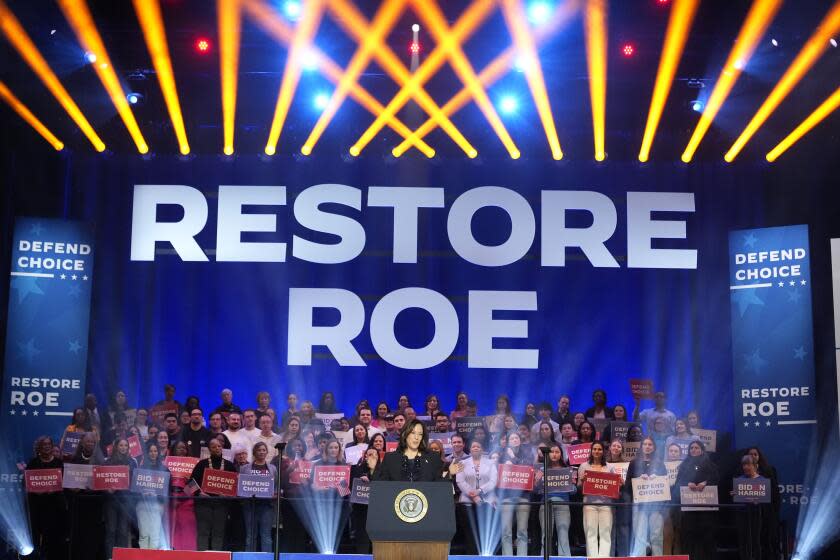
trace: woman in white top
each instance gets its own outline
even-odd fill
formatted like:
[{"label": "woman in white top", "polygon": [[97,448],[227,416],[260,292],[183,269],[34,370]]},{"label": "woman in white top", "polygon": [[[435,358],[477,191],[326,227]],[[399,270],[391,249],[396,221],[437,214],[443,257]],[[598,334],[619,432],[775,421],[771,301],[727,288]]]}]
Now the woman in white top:
[{"label": "woman in white top", "polygon": [[[583,507],[583,518],[586,541],[587,557],[609,557],[611,549],[611,534],[613,518],[612,508],[606,505],[598,505],[614,502],[610,497],[585,495],[583,499],[584,504],[590,504]],[[578,476],[578,485],[582,487],[589,471],[604,472],[614,472],[613,468],[606,461],[604,442],[596,441],[591,444],[590,455],[588,461],[579,467]]]},{"label": "woman in white top", "polygon": [[[495,542],[493,538],[495,523],[492,522],[495,515],[494,507],[496,499],[495,492],[498,476],[497,463],[484,455],[484,450],[481,443],[473,440],[470,445],[470,456],[462,461],[463,470],[456,475],[455,479],[460,491],[459,503],[472,504],[466,507],[466,514],[469,520],[469,527],[475,531],[466,531],[468,551],[474,554],[485,554],[492,551],[485,550],[491,546],[495,549]],[[488,541],[493,541],[492,545],[488,545]]]}]

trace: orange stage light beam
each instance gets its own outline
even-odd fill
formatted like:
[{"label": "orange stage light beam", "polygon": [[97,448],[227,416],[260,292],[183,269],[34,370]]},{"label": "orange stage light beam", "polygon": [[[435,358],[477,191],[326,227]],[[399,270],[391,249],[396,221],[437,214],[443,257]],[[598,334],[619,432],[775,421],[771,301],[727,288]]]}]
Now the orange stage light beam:
[{"label": "orange stage light beam", "polygon": [[[292,42],[294,33],[274,9],[267,5],[264,0],[241,0],[243,8],[264,31],[279,42],[288,45]],[[344,73],[340,66],[313,45],[310,50],[314,55],[318,68],[334,85],[339,83]],[[350,84],[349,95],[356,101],[375,116],[384,111],[384,106],[380,103],[359,84],[355,82]],[[396,117],[392,117],[387,123],[393,130],[405,138],[409,137],[413,132]],[[416,139],[411,142],[430,158],[434,156],[435,151],[422,140]]]},{"label": "orange stage light beam", "polygon": [[359,45],[340,80],[338,86],[331,96],[326,106],[301,149],[304,155],[308,156],[345,99],[352,84],[357,82],[358,78],[368,65],[373,55],[373,50],[377,44],[385,39],[402,13],[407,0],[387,0],[380,5],[373,20],[365,41]]},{"label": "orange stage light beam", "polygon": [[668,26],[659,65],[642,143],[638,158],[640,162],[648,161],[654,139],[670,90],[700,0],[673,0]]},{"label": "orange stage light beam", "polygon": [[273,118],[265,150],[266,154],[271,155],[275,153],[279,138],[300,78],[302,68],[301,61],[303,55],[309,49],[319,25],[325,8],[324,0],[308,0],[304,5],[302,14],[289,49]]},{"label": "orange stage light beam", "polygon": [[124,91],[116,74],[108,54],[85,0],[58,0],[59,5],[65,17],[85,50],[93,53],[96,57],[96,62],[93,67],[104,87],[134,142],[139,153],[143,154],[148,153],[149,149],[131,110]]},{"label": "orange stage light beam", "polygon": [[840,30],[840,0],[837,0],[829,11],[766,99],[741,134],[723,157],[728,162],[732,162],[747,143],[784,99],[810,69],[823,52],[828,48],[830,38]]},{"label": "orange stage light beam", "polygon": [[413,0],[415,11],[430,30],[438,45],[449,45],[448,54],[454,71],[470,92],[477,105],[508,152],[512,159],[518,159],[521,154],[496,111],[485,90],[479,81],[474,69],[462,49],[461,42],[450,39],[454,34],[439,6],[435,0]]},{"label": "orange stage light beam", "polygon": [[[556,9],[552,18],[535,30],[535,40],[537,45],[541,45],[572,19],[579,9],[579,0],[568,0],[562,6]],[[509,47],[489,63],[478,75],[478,79],[482,86],[489,87],[509,71],[517,56],[517,50],[513,47]],[[422,139],[439,125],[434,119],[430,118],[401,143],[392,150],[392,154],[396,157],[400,156],[411,147],[412,143]],[[462,108],[471,100],[472,96],[468,88],[464,87],[443,106],[441,110],[446,116],[450,116]]]},{"label": "orange stage light beam", "polygon": [[[438,120],[440,125],[444,130],[462,149],[471,158],[476,156],[477,152],[449,119],[441,112],[440,108],[422,87],[416,87],[413,94],[416,101],[429,115]],[[330,0],[330,9],[335,12],[337,21],[358,42],[364,41],[369,30],[369,25],[365,18],[352,3],[345,0]],[[411,74],[389,46],[383,43],[379,43],[374,50],[377,61],[394,80],[404,87],[411,79]],[[350,150],[351,155],[358,156],[361,150],[353,146]]]},{"label": "orange stage light beam", "polygon": [[808,116],[805,120],[766,155],[767,162],[773,162],[795,143],[840,106],[840,88],[839,88],[830,96]]},{"label": "orange stage light beam", "polygon": [[167,43],[164,25],[158,0],[133,0],[134,5],[161,89],[179,146],[180,153],[184,155],[189,154],[190,150],[180,105]]},{"label": "orange stage light beam", "polygon": [[64,144],[16,97],[2,81],[0,81],[0,97],[22,118],[49,143],[59,152],[64,148]]},{"label": "orange stage light beam", "polygon": [[593,126],[594,150],[594,156],[597,161],[602,161],[606,158],[605,145],[605,123],[607,72],[607,0],[588,0],[585,11],[586,52],[589,75],[589,84]]},{"label": "orange stage light beam", "polygon": [[730,53],[693,133],[681,157],[682,161],[686,163],[690,162],[718,112],[737,81],[744,67],[752,56],[760,40],[782,4],[783,0],[755,0],[752,5],[745,19],[735,43]]},{"label": "orange stage light beam", "polygon": [[241,13],[238,0],[218,0],[217,7],[217,23],[219,38],[220,72],[223,119],[223,154],[230,155],[234,154],[235,119],[238,78],[238,72],[241,26]]},{"label": "orange stage light beam", "polygon": [[[394,114],[402,108],[416,93],[440,68],[446,61],[448,50],[457,42],[465,40],[491,12],[494,6],[494,2],[474,2],[460,17],[453,28],[451,36],[447,37],[444,43],[439,43],[426,59],[411,75],[410,79],[392,99],[386,107],[385,112],[381,115],[367,128],[356,142],[350,149],[352,155],[358,154],[375,137],[382,128],[387,117]],[[473,150],[465,150],[469,157],[475,157],[471,153],[478,153]]]},{"label": "orange stage light beam", "polygon": [[105,144],[94,130],[84,115],[66,90],[14,15],[3,0],[0,0],[0,26],[5,36],[56,99],[98,152],[105,151]]},{"label": "orange stage light beam", "polygon": [[528,24],[522,3],[518,0],[502,0],[502,10],[516,49],[525,56],[529,62],[526,66],[524,71],[527,82],[536,106],[554,159],[558,160],[562,159],[563,155],[557,134],[540,62],[538,56],[535,42]]}]

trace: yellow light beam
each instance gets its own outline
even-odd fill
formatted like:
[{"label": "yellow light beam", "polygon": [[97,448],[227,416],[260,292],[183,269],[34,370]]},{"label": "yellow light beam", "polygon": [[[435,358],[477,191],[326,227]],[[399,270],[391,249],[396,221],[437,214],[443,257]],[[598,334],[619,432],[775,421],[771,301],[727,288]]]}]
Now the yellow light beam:
[{"label": "yellow light beam", "polygon": [[[459,18],[449,36],[433,50],[420,66],[412,73],[410,79],[392,99],[387,105],[385,110],[363,133],[350,149],[352,155],[358,154],[378,133],[384,125],[385,119],[399,111],[436,72],[445,64],[448,52],[456,42],[465,40],[491,12],[494,6],[494,2],[485,1],[483,2],[473,2]],[[468,143],[469,149],[464,149],[470,158],[477,153]]]},{"label": "yellow light beam", "polygon": [[700,0],[674,0],[672,6],[668,25],[655,83],[642,143],[638,158],[642,162],[648,161],[654,139],[670,90]]},{"label": "yellow light beam", "polygon": [[528,62],[525,67],[524,72],[527,82],[536,106],[554,159],[559,161],[563,156],[556,129],[535,42],[528,24],[522,3],[518,0],[502,0],[502,9],[506,23],[511,33],[516,49],[525,56]]},{"label": "yellow light beam", "polygon": [[0,81],[0,97],[22,118],[49,143],[59,152],[65,147],[63,143],[14,95],[2,81]]},{"label": "yellow light beam", "polygon": [[219,39],[220,73],[223,119],[223,154],[230,155],[234,154],[235,122],[241,25],[241,13],[238,0],[217,0],[217,23]]},{"label": "yellow light beam", "polygon": [[454,71],[470,92],[476,103],[495,133],[507,150],[512,159],[518,159],[521,154],[496,111],[486,92],[477,77],[474,69],[462,49],[460,41],[454,41],[450,39],[453,34],[436,0],[413,0],[415,11],[420,17],[425,26],[429,28],[436,42],[440,45],[449,44],[448,55]]},{"label": "yellow light beam", "polygon": [[275,153],[282,129],[294,96],[301,75],[303,55],[308,51],[320,23],[325,7],[324,0],[309,0],[303,4],[303,10],[291,44],[288,53],[268,140],[265,149],[266,154],[271,155]]},{"label": "yellow light beam", "polygon": [[690,162],[718,112],[734,86],[740,75],[743,68],[751,58],[760,40],[782,4],[783,0],[754,0],[741,28],[739,34],[714,87],[695,129],[681,157],[683,162]]},{"label": "yellow light beam", "polygon": [[108,54],[85,0],[58,0],[59,5],[65,17],[85,50],[93,53],[96,57],[96,63],[92,65],[96,73],[106,90],[137,148],[138,152],[142,154],[147,153],[149,149],[131,110],[124,91],[116,74]]},{"label": "yellow light beam", "polygon": [[728,162],[732,162],[747,143],[789,93],[799,82],[829,45],[829,39],[840,30],[840,0],[837,0],[829,11],[766,99],[760,107],[747,126],[727,152],[723,158]]},{"label": "yellow light beam", "polygon": [[[535,40],[537,45],[542,44],[569,22],[579,9],[579,0],[568,0],[563,5],[556,9],[551,19],[543,25],[536,29]],[[518,54],[514,47],[509,47],[489,63],[478,75],[478,79],[482,86],[489,87],[509,71]],[[411,147],[413,143],[423,138],[438,126],[437,120],[430,118],[401,143],[392,150],[394,156],[399,157]],[[444,115],[450,116],[465,106],[472,98],[470,91],[465,86],[441,108]]]},{"label": "yellow light beam", "polygon": [[[422,87],[417,87],[413,93],[415,101],[433,118],[439,121],[439,125],[461,148],[471,158],[476,156],[477,152],[449,119],[441,112],[439,107]],[[365,18],[352,3],[345,0],[330,0],[330,7],[337,16],[337,22],[358,42],[364,41],[369,29],[369,25]],[[403,86],[411,80],[411,74],[390,47],[383,43],[379,43],[374,51],[377,61],[394,81]],[[350,150],[351,155],[358,156],[361,150],[353,146]]]},{"label": "yellow light beam", "polygon": [[134,5],[161,89],[179,146],[180,154],[189,155],[190,149],[186,133],[179,101],[160,8],[159,0],[133,0]]},{"label": "yellow light beam", "polygon": [[98,152],[105,151],[105,145],[47,63],[27,34],[20,23],[3,0],[0,0],[0,26],[5,36],[56,99]]},{"label": "yellow light beam", "polygon": [[765,155],[768,162],[773,162],[782,154],[830,114],[840,106],[840,87],[818,107],[798,126],[774,148]]},{"label": "yellow light beam", "polygon": [[309,155],[319,139],[345,99],[352,84],[357,82],[358,78],[368,65],[373,55],[373,50],[379,43],[385,39],[402,13],[406,0],[387,0],[381,4],[373,20],[365,41],[360,43],[326,106],[301,149],[302,154]]},{"label": "yellow light beam", "polygon": [[589,73],[589,84],[593,127],[594,147],[594,156],[597,161],[603,161],[605,157],[605,120],[607,73],[607,0],[587,0],[584,19],[585,25],[587,66]]},{"label": "yellow light beam", "polygon": [[[291,44],[294,34],[275,10],[266,4],[264,0],[242,0],[242,5],[245,11],[252,17],[254,22],[277,41],[287,45]],[[313,54],[319,70],[334,84],[338,84],[344,73],[340,66],[314,45],[309,50]],[[355,82],[350,85],[349,95],[375,116],[384,111],[384,106],[380,103],[359,84]],[[396,117],[392,117],[388,122],[389,126],[404,138],[410,137],[412,131]],[[429,157],[433,157],[435,152],[430,146],[420,139],[414,139],[410,145],[414,145]]]}]

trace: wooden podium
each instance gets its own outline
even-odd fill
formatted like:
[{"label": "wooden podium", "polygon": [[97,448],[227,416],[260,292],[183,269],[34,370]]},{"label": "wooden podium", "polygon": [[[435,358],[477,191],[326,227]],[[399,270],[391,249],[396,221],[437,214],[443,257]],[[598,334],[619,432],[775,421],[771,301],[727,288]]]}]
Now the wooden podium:
[{"label": "wooden podium", "polygon": [[454,502],[451,483],[442,482],[413,482],[372,481],[371,485],[366,529],[372,543],[374,560],[447,560],[451,541],[455,531]]}]

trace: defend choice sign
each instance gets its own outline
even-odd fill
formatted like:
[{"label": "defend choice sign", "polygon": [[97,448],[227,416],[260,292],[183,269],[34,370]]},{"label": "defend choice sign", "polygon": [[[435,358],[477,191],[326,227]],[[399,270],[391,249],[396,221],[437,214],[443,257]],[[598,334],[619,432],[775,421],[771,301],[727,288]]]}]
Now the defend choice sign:
[{"label": "defend choice sign", "polygon": [[62,469],[31,469],[24,472],[26,491],[30,493],[44,493],[62,491]]},{"label": "defend choice sign", "polygon": [[661,502],[670,501],[671,497],[670,490],[670,485],[667,476],[653,476],[647,479],[637,478],[632,479],[633,502],[638,503]]},{"label": "defend choice sign", "polygon": [[237,496],[237,473],[228,471],[217,470],[207,468],[204,472],[202,479],[201,486],[202,491],[208,494],[232,497]]},{"label": "defend choice sign", "polygon": [[257,473],[255,474],[239,474],[237,495],[241,497],[272,498],[274,495],[274,477],[264,474]]},{"label": "defend choice sign", "polygon": [[511,465],[503,464],[498,466],[498,480],[497,485],[499,489],[520,490],[531,491],[533,488],[534,470],[531,466]]},{"label": "defend choice sign", "polygon": [[[604,194],[587,191],[544,190],[540,194],[538,211],[515,189],[487,186],[467,190],[454,199],[447,210],[445,189],[372,186],[366,190],[339,184],[321,184],[308,187],[294,197],[293,210],[287,210],[287,192],[285,186],[219,185],[217,201],[215,261],[283,263],[292,258],[305,262],[333,265],[350,262],[362,255],[368,234],[362,222],[351,214],[361,212],[390,212],[393,216],[393,263],[418,265],[418,212],[447,212],[446,238],[459,259],[476,266],[497,268],[518,263],[532,250],[540,255],[540,267],[564,267],[567,248],[578,248],[594,267],[617,268],[622,266],[606,245],[618,223],[616,204]],[[462,333],[468,333],[467,368],[538,369],[539,348],[512,348],[492,340],[504,331],[507,339],[526,338],[528,319],[494,319],[494,310],[538,312],[537,292],[528,290],[483,291],[467,290],[468,325],[460,325],[458,313],[446,294],[419,286],[393,290],[374,305],[368,320],[362,299],[349,289],[296,287],[289,290],[287,365],[311,366],[314,351],[324,345],[340,366],[366,366],[365,360],[353,341],[367,324],[374,351],[388,365],[406,369],[431,369],[450,357]],[[196,240],[208,223],[209,209],[205,193],[189,185],[158,184],[134,186],[131,243],[131,261],[155,261],[158,241],[168,244],[182,261],[209,261],[208,255]],[[681,240],[686,239],[686,218],[666,213],[694,213],[694,193],[658,192],[627,192],[626,211],[627,268],[697,269],[697,251]],[[435,326],[431,342],[419,349],[402,345],[394,333],[394,323],[401,310],[420,307],[432,316]],[[505,241],[487,246],[475,238],[471,220],[482,208],[501,208],[510,217],[511,229]],[[252,232],[278,235],[277,216],[263,212],[267,207],[280,212],[282,222],[297,223],[302,230],[340,239],[327,243],[296,235],[270,242],[243,241]],[[567,228],[561,217],[570,209],[589,212],[594,222],[587,228]],[[317,309],[338,309],[340,320],[333,326],[315,325]],[[159,206],[179,206],[184,215],[180,221],[158,221]],[[327,208],[337,205],[357,212],[332,213]],[[662,239],[671,240],[667,249],[657,247]],[[535,240],[539,215],[541,240]]]}]

